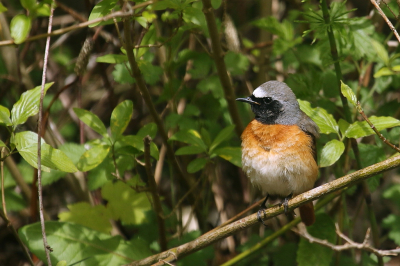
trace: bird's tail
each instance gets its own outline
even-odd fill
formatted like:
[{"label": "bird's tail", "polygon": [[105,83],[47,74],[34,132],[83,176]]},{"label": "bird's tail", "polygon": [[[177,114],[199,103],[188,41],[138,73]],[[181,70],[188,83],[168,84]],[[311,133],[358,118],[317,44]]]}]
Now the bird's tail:
[{"label": "bird's tail", "polygon": [[311,201],[303,205],[302,205],[299,207],[300,215],[302,221],[306,226],[310,226],[311,225],[315,222],[315,218],[313,202]]}]

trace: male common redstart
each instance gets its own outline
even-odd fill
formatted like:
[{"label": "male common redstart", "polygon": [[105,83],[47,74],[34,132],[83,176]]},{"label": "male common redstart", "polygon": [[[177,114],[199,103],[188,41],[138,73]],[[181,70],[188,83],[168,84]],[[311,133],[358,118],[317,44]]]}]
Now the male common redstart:
[{"label": "male common redstart", "polygon": [[[269,196],[277,196],[285,198],[283,203],[287,214],[288,201],[293,195],[297,195],[312,189],[318,175],[318,170],[316,154],[316,140],[319,136],[319,127],[300,109],[294,93],[285,83],[277,81],[269,81],[258,87],[250,97],[235,99],[239,101],[249,103],[255,115],[255,119],[251,121],[242,134],[242,161],[243,171],[247,174],[253,185],[258,186],[267,195],[258,213],[258,218],[262,223],[261,212],[265,210],[265,204]],[[301,219],[308,226],[314,223],[315,219],[313,203],[311,202],[299,207]]]}]

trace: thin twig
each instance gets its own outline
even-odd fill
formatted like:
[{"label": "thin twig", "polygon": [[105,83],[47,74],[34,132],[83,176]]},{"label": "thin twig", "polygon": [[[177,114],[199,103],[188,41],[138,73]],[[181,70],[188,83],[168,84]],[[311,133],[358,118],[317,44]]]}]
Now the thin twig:
[{"label": "thin twig", "polygon": [[[396,156],[379,163],[373,165],[357,171],[320,186],[293,198],[288,202],[290,210],[294,209],[307,202],[315,200],[321,197],[342,189],[353,185],[368,178],[400,166],[400,156]],[[127,265],[149,265],[163,259],[169,261],[167,258],[172,254],[176,257],[180,258],[197,251],[220,240],[258,223],[257,214],[255,213],[215,231],[207,233],[192,241],[166,251],[138,261],[133,262]],[[263,220],[269,219],[278,215],[284,212],[284,207],[280,205],[276,205],[267,209],[264,213]]]},{"label": "thin twig", "polygon": [[6,205],[5,196],[4,179],[4,162],[3,158],[4,152],[5,147],[2,147],[1,150],[1,161],[0,165],[1,169],[1,184],[2,202],[2,206],[4,213],[6,219],[8,219]]},{"label": "thin twig", "polygon": [[400,37],[397,31],[393,25],[382,10],[376,1],[377,0],[370,0],[372,4],[373,4],[385,21],[396,37],[399,42],[400,42]]},{"label": "thin twig", "polygon": [[357,105],[356,107],[358,111],[366,122],[368,123],[371,128],[382,141],[397,152],[399,152],[400,154],[400,148],[397,147],[388,141],[376,128],[373,124],[368,118],[365,114],[363,110],[359,101],[357,101]]},{"label": "thin twig", "polygon": [[[146,1],[148,2],[141,3],[134,6],[130,11],[126,12],[118,11],[103,17],[95,19],[68,27],[61,29],[55,30],[55,31],[43,34],[39,34],[31,37],[28,37],[24,42],[32,41],[44,38],[51,36],[55,36],[63,34],[70,31],[78,29],[85,28],[90,25],[93,24],[100,22],[109,20],[113,18],[119,17],[122,18],[126,17],[130,17],[134,14],[133,10],[149,5],[153,3],[153,1]],[[0,46],[6,46],[15,44],[13,40],[8,40],[4,41],[0,41]]]},{"label": "thin twig", "polygon": [[[50,45],[50,36],[47,36],[45,51],[44,55],[43,68],[41,90],[39,107],[38,128],[38,158],[37,162],[38,174],[38,186],[39,208],[40,218],[42,234],[44,247],[48,265],[50,266],[52,265],[50,257],[50,251],[52,251],[51,247],[48,245],[47,240],[45,229],[44,217],[43,212],[43,199],[41,177],[42,177],[41,173],[41,148],[42,128],[43,106],[44,90],[46,81],[47,67],[48,58]],[[48,25],[48,33],[51,33],[53,17],[54,9],[54,4],[51,5],[49,20]]]},{"label": "thin twig", "polygon": [[147,136],[143,139],[144,143],[144,147],[145,167],[148,179],[148,182],[151,194],[152,194],[153,204],[157,219],[158,227],[159,242],[161,250],[164,251],[167,249],[167,244],[166,235],[165,222],[162,216],[163,210],[162,212],[162,207],[160,199],[157,190],[157,186],[151,169],[150,146],[151,140],[150,136]]},{"label": "thin twig", "polygon": [[353,249],[363,250],[374,254],[379,257],[388,256],[396,256],[400,254],[400,248],[395,249],[391,250],[381,250],[371,247],[369,243],[370,232],[370,228],[368,228],[363,243],[357,243],[352,240],[341,232],[337,223],[336,225],[335,223],[337,236],[338,235],[348,243],[341,245],[336,245],[331,243],[324,239],[320,239],[313,236],[308,233],[306,229],[302,230],[292,229],[292,231],[305,238],[311,243],[316,243],[323,246],[327,247],[335,251],[342,251],[346,250]]}]

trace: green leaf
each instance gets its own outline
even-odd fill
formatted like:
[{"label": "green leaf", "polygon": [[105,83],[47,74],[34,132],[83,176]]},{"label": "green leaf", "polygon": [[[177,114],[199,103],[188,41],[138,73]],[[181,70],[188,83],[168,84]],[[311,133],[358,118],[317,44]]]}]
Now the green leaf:
[{"label": "green leaf", "polygon": [[[80,261],[79,266],[93,266],[122,265],[144,258],[152,254],[147,245],[144,241],[137,239],[127,241],[118,236],[112,236],[93,230],[81,225],[67,222],[47,221],[45,223],[48,245],[53,248],[51,255],[52,264],[56,265],[58,261],[67,259],[71,265]],[[41,261],[46,261],[46,257],[43,245],[40,223],[34,223],[20,228],[18,233],[21,239],[31,252],[33,252]]]},{"label": "green leaf", "polygon": [[37,5],[36,0],[20,0],[21,5],[26,9],[32,12],[33,11],[35,10],[36,6]]},{"label": "green leaf", "polygon": [[340,131],[343,137],[344,135],[345,137],[345,133],[349,126],[350,126],[350,122],[349,124],[346,120],[340,119],[339,118],[338,124]]},{"label": "green leaf", "polygon": [[31,27],[31,19],[25,15],[23,14],[19,14],[21,15],[17,15],[11,20],[10,27],[11,36],[14,40],[15,44],[18,44],[23,43],[29,34]]},{"label": "green leaf", "polygon": [[217,9],[221,6],[222,0],[211,0],[212,7],[215,9]]},{"label": "green leaf", "polygon": [[196,159],[195,159],[188,164],[187,169],[188,173],[194,173],[204,168],[204,167],[207,163],[210,160],[206,158],[198,158]]},{"label": "green leaf", "polygon": [[100,205],[92,206],[86,202],[81,202],[73,204],[67,205],[68,211],[59,213],[58,217],[61,222],[71,222],[79,224],[98,231],[104,233],[108,234],[112,231],[112,226],[110,222],[111,216],[110,212],[104,205]]},{"label": "green leaf", "polygon": [[201,138],[200,134],[196,131],[192,129],[188,129],[190,130],[182,130],[174,134],[169,140],[174,140],[182,142],[193,145],[193,146],[197,146],[203,149],[204,153],[207,149],[207,147],[204,142]]},{"label": "green leaf", "polygon": [[106,128],[104,124],[97,115],[96,115],[89,111],[83,109],[77,108],[73,108],[74,111],[78,118],[88,126],[98,133],[104,137],[108,136]]},{"label": "green leaf", "polygon": [[384,76],[388,76],[396,74],[391,70],[391,69],[387,67],[384,67],[380,69],[374,74],[374,78],[378,78]]},{"label": "green leaf", "polygon": [[8,10],[0,1],[0,13],[6,12]]},{"label": "green leaf", "polygon": [[386,48],[379,42],[371,38],[370,40],[378,56],[381,60],[386,66],[389,66],[389,56]]},{"label": "green leaf", "polygon": [[107,206],[111,213],[113,219],[120,219],[122,223],[131,224],[142,224],[145,220],[145,212],[151,209],[151,204],[149,201],[149,196],[144,192],[139,193],[134,190],[128,185],[120,181],[114,182],[108,181],[103,187],[101,191],[102,197],[108,201]]},{"label": "green leaf", "polygon": [[[29,117],[37,114],[39,110],[40,95],[41,91],[41,86],[38,86],[33,89],[27,91],[22,94],[20,99],[13,105],[11,112],[11,119],[14,129],[17,125],[25,123],[28,118]],[[55,83],[53,82],[45,84],[44,93],[46,93],[49,88]]]},{"label": "green leaf", "polygon": [[[115,6],[117,1],[115,0],[104,0],[95,5],[95,6],[89,16],[88,21],[103,17],[109,14]],[[89,25],[89,27],[93,27],[97,26],[102,22],[99,22]]]},{"label": "green leaf", "polygon": [[[125,145],[129,145],[142,152],[144,152],[144,144],[143,137],[135,135],[130,135],[126,136],[123,136],[118,140]],[[158,148],[154,142],[151,142],[150,145],[150,154],[154,159],[158,160],[159,158],[159,152]],[[147,136],[147,135],[148,134],[144,135]]]},{"label": "green leaf", "polygon": [[345,148],[344,143],[335,139],[334,139],[325,144],[321,152],[320,161],[319,160],[319,164],[320,168],[330,166],[336,162],[340,157],[343,153]]},{"label": "green leaf", "polygon": [[137,136],[142,138],[142,139],[146,137],[148,135],[153,139],[155,138],[157,131],[157,125],[154,123],[150,123],[144,126],[138,131]]},{"label": "green leaf", "polygon": [[242,167],[241,160],[241,148],[239,147],[225,147],[217,149],[216,149],[213,153],[230,162],[235,165],[239,167]]},{"label": "green leaf", "polygon": [[[59,170],[65,172],[74,172],[78,171],[78,170],[70,159],[60,150],[54,148],[42,141],[41,152],[42,162],[42,170],[49,171],[48,167],[49,168]],[[15,134],[14,141],[17,149],[23,158],[33,167],[37,168],[37,142],[38,136],[36,133],[29,131],[19,132]]]},{"label": "green leaf", "polygon": [[10,118],[10,113],[9,109],[5,107],[0,105],[0,124],[4,124],[4,125],[8,126],[12,125],[12,122]]},{"label": "green leaf", "polygon": [[400,216],[394,214],[390,214],[389,216],[384,219],[382,224],[385,229],[386,227],[389,231],[389,238],[393,240],[399,247],[400,243]]},{"label": "green leaf", "polygon": [[[366,121],[357,121],[355,122],[349,126],[345,133],[346,137],[351,138],[358,138],[368,136],[376,133],[373,130]],[[396,126],[400,126],[400,121],[392,117],[381,117],[371,116],[369,119],[370,121],[375,127],[378,131],[380,131],[387,128],[391,128]]]},{"label": "green leaf", "polygon": [[117,105],[117,106],[113,111],[111,115],[111,121],[110,125],[111,129],[111,137],[114,141],[118,139],[122,135],[129,123],[131,119],[133,111],[133,105],[132,101],[128,100],[126,100]]},{"label": "green leaf", "polygon": [[338,133],[339,129],[339,127],[336,121],[331,114],[330,114],[324,109],[319,107],[315,108],[312,108],[309,102],[301,100],[298,100],[298,101],[300,105],[300,109],[304,112],[317,124],[319,128],[321,133],[325,134],[334,133]]},{"label": "green leaf", "polygon": [[249,66],[249,59],[244,55],[240,53],[236,53],[231,51],[228,51],[225,56],[224,59],[228,71],[234,76],[242,75],[248,70]]},{"label": "green leaf", "polygon": [[[316,243],[311,243],[307,240],[301,237],[299,247],[297,251],[297,262],[299,266],[307,266],[312,265],[325,266],[329,266],[332,260],[333,256],[333,250],[327,247],[322,246]],[[324,213],[320,213],[316,215],[316,221],[313,225],[308,227],[307,230],[311,235],[317,238],[326,240],[333,244],[337,243],[336,242],[336,235],[335,226],[333,222],[329,216]]]},{"label": "green leaf", "polygon": [[347,100],[355,106],[357,105],[357,98],[353,91],[349,86],[345,84],[341,81],[341,91],[343,95],[347,98]]},{"label": "green leaf", "polygon": [[103,63],[107,63],[114,64],[126,62],[128,61],[128,59],[126,55],[125,55],[108,54],[106,55],[97,57],[96,60],[96,62]]},{"label": "green leaf", "polygon": [[217,136],[212,143],[209,149],[210,151],[210,153],[220,144],[224,141],[228,139],[232,134],[234,130],[235,126],[236,125],[230,125],[222,130]]},{"label": "green leaf", "polygon": [[201,147],[195,146],[187,146],[180,148],[174,153],[177,155],[185,155],[198,154],[203,152],[203,149]]},{"label": "green leaf", "polygon": [[105,159],[108,154],[110,147],[109,145],[98,144],[96,145],[92,145],[92,147],[88,150],[84,152],[80,158],[78,163],[77,164],[78,169],[83,172],[89,171],[99,165]]}]

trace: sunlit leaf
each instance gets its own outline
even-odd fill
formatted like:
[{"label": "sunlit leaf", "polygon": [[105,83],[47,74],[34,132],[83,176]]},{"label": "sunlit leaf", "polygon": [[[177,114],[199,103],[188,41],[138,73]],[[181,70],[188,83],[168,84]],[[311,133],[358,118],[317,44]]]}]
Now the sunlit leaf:
[{"label": "sunlit leaf", "polygon": [[[358,138],[371,135],[375,133],[368,123],[365,121],[356,121],[348,127],[345,133],[346,137],[351,138]],[[392,117],[381,117],[371,116],[369,119],[370,121],[375,127],[378,131],[380,131],[387,128],[391,128],[396,126],[400,126],[400,121]]]},{"label": "sunlit leaf", "polygon": [[345,84],[341,81],[341,91],[343,95],[347,98],[347,100],[355,106],[357,105],[357,98],[353,91],[349,86]]},{"label": "sunlit leaf", "polygon": [[14,17],[11,21],[10,26],[11,37],[13,38],[15,43],[18,44],[23,43],[28,36],[31,28],[31,19],[25,15],[23,14],[19,14]]},{"label": "sunlit leaf", "polygon": [[239,147],[225,147],[217,149],[212,153],[214,153],[224,159],[239,167],[242,167],[241,160],[241,148]]},{"label": "sunlit leaf", "polygon": [[326,143],[321,152],[319,164],[320,167],[326,167],[331,165],[335,163],[340,157],[343,153],[345,148],[344,143],[335,139]]},{"label": "sunlit leaf", "polygon": [[[38,86],[33,89],[27,91],[23,93],[18,101],[13,105],[11,112],[11,119],[14,129],[17,125],[25,123],[28,118],[29,117],[37,114],[39,110],[40,95],[41,91],[41,86]],[[45,84],[44,93],[46,93],[49,88],[55,83],[53,82]]]},{"label": "sunlit leaf", "polygon": [[113,111],[111,115],[111,121],[110,125],[111,129],[111,136],[114,141],[118,139],[123,133],[128,125],[131,119],[133,111],[133,105],[132,101],[128,100],[126,100],[117,105],[117,106]]}]

